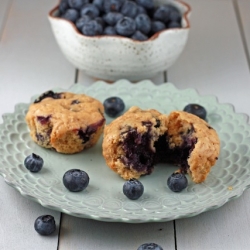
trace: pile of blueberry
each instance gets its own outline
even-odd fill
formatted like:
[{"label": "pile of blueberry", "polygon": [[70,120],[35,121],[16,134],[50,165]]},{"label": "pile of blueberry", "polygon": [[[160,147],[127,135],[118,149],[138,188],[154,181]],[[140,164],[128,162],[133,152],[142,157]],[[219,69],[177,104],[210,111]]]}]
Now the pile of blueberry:
[{"label": "pile of blueberry", "polygon": [[59,7],[59,16],[74,23],[79,32],[87,36],[106,35],[117,35],[131,38],[135,40],[144,41],[160,31],[171,28],[181,28],[182,13],[173,5],[167,5],[155,6],[153,0],[61,0]]}]

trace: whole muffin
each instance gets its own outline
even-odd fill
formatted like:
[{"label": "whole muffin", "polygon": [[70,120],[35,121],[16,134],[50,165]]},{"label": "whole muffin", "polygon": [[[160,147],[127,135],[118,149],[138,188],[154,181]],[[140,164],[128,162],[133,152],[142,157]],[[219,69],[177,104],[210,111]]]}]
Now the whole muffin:
[{"label": "whole muffin", "polygon": [[105,127],[104,131],[103,146],[103,155],[106,161],[107,165],[125,179],[138,178],[143,175],[152,173],[155,164],[162,162],[167,163],[172,163],[178,166],[177,171],[190,174],[192,180],[196,183],[200,183],[205,180],[212,166],[216,163],[220,150],[220,143],[219,138],[216,132],[208,123],[196,116],[182,111],[173,111],[167,116],[155,110],[142,110],[137,107],[132,107],[124,114]]},{"label": "whole muffin", "polygon": [[104,113],[104,108],[101,102],[91,97],[84,94],[77,94],[66,92],[56,93],[52,91],[48,91],[36,99],[33,104],[31,104],[26,115],[26,121],[30,130],[30,134],[33,140],[39,145],[46,148],[51,148],[60,153],[71,154],[79,152],[96,144],[101,134],[102,134],[105,122]]}]

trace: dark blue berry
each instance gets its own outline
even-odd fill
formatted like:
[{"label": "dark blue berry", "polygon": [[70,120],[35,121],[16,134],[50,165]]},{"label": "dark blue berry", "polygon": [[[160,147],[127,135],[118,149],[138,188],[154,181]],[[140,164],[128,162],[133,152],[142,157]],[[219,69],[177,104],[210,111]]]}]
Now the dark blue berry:
[{"label": "dark blue berry", "polygon": [[135,18],[138,12],[137,4],[135,2],[128,0],[126,0],[122,6],[121,9],[121,13],[125,16],[133,18]]},{"label": "dark blue berry", "polygon": [[138,30],[145,34],[146,35],[150,32],[151,28],[151,21],[148,15],[144,14],[140,14],[136,16],[135,21],[137,30]]},{"label": "dark blue berry", "polygon": [[105,22],[102,17],[98,16],[100,17],[96,17],[95,19],[97,22],[98,23],[102,26],[103,29],[105,26]]},{"label": "dark blue berry", "polygon": [[112,26],[109,26],[105,27],[105,28],[103,32],[104,35],[116,35],[116,31],[114,27]]},{"label": "dark blue berry", "polygon": [[61,93],[56,93],[50,90],[50,91],[45,92],[39,96],[39,97],[35,99],[34,103],[38,103],[42,101],[43,99],[47,98],[60,99],[61,97]]},{"label": "dark blue berry", "polygon": [[101,35],[103,31],[103,27],[95,20],[92,20],[88,22],[83,26],[82,31],[82,33],[87,36],[92,36]]},{"label": "dark blue berry", "polygon": [[138,5],[137,8],[138,11],[137,14],[147,14],[147,10],[142,6]]},{"label": "dark blue berry", "polygon": [[167,183],[168,187],[174,192],[180,192],[187,187],[188,183],[188,181],[185,175],[181,173],[174,173],[168,178]]},{"label": "dark blue berry", "polygon": [[93,4],[88,3],[90,4],[85,4],[81,9],[80,14],[81,12],[81,16],[87,15],[91,17],[91,18],[95,18],[99,16],[100,12],[98,8],[99,7],[97,7]]},{"label": "dark blue berry", "polygon": [[56,226],[55,221],[53,216],[49,215],[44,215],[40,216],[35,220],[34,227],[38,234],[45,236],[50,235],[56,230]]},{"label": "dark blue berry", "polygon": [[103,6],[104,0],[93,0],[92,4],[96,6],[99,10],[101,13],[103,10]]},{"label": "dark blue berry", "polygon": [[169,15],[169,21],[172,22],[176,22],[180,23],[181,21],[182,16],[180,12],[181,11],[176,10],[172,10]]},{"label": "dark blue berry", "polygon": [[124,2],[124,0],[104,0],[103,6],[104,12],[108,13],[108,12],[112,11],[113,12],[119,12]]},{"label": "dark blue berry", "polygon": [[125,107],[125,105],[122,99],[118,97],[110,97],[106,99],[103,104],[104,105],[104,109],[106,114],[111,117],[115,117],[122,113],[124,111]]},{"label": "dark blue berry", "polygon": [[91,17],[87,15],[83,15],[83,16],[78,19],[77,19],[75,24],[78,29],[79,30],[81,31],[83,27],[87,22],[91,20]]},{"label": "dark blue berry", "polygon": [[79,17],[79,12],[75,9],[67,9],[63,15],[61,17],[65,19],[73,22],[74,24],[75,22]]},{"label": "dark blue berry", "polygon": [[148,38],[148,36],[147,36],[140,31],[138,30],[130,37],[134,40],[142,41],[146,41]]},{"label": "dark blue berry", "polygon": [[110,13],[106,13],[103,17],[103,19],[108,25],[113,26],[121,19],[123,18],[123,14],[122,14],[118,12],[108,12]]},{"label": "dark blue berry", "polygon": [[145,243],[140,246],[139,247],[137,250],[163,250],[163,248],[159,245],[155,243]]},{"label": "dark blue berry", "polygon": [[182,26],[179,22],[171,21],[173,22],[168,23],[167,27],[170,28],[181,28]]},{"label": "dark blue berry", "polygon": [[141,6],[142,6],[147,9],[153,9],[154,7],[154,5],[153,0],[136,0],[136,3]]},{"label": "dark blue berry", "polygon": [[68,1],[66,0],[62,0],[60,3],[58,8],[59,10],[60,15],[63,15],[68,8],[69,8]]},{"label": "dark blue berry", "polygon": [[135,22],[132,18],[128,17],[125,17],[118,21],[115,27],[117,34],[128,37],[132,35],[136,30],[136,26]]},{"label": "dark blue berry", "polygon": [[90,0],[68,0],[68,3],[71,8],[80,10],[82,6],[90,2],[88,1]]},{"label": "dark blue berry", "polygon": [[164,23],[160,21],[152,21],[151,24],[151,32],[154,34],[158,32],[166,29],[166,27]]},{"label": "dark blue berry", "polygon": [[170,7],[167,5],[163,5],[158,7],[157,7],[154,13],[153,18],[155,20],[160,21],[166,24],[169,20],[169,16],[171,12],[171,7]]},{"label": "dark blue berry", "polygon": [[205,108],[202,106],[198,104],[187,104],[189,105],[185,106],[183,110],[186,112],[193,114],[199,117],[200,118],[205,120],[206,118],[207,113]]},{"label": "dark blue berry", "polygon": [[140,198],[142,195],[144,191],[144,187],[143,185],[139,180],[135,179],[131,179],[127,181],[126,181],[123,186],[123,192],[126,197],[132,200],[136,200]]},{"label": "dark blue berry", "polygon": [[32,172],[39,172],[42,168],[44,163],[43,159],[39,156],[33,153],[32,154],[26,157],[24,161],[24,164],[26,168]]},{"label": "dark blue berry", "polygon": [[83,190],[88,186],[89,182],[89,178],[88,174],[84,171],[79,169],[71,169],[66,172],[63,177],[63,183],[64,185],[69,191],[74,192],[78,192]]}]

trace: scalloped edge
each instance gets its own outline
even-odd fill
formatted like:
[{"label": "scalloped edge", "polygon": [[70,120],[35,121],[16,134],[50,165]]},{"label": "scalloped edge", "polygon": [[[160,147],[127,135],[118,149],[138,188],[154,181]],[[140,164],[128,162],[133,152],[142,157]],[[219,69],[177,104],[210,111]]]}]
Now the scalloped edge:
[{"label": "scalloped edge", "polygon": [[[33,196],[25,192],[22,188],[15,184],[15,181],[9,179],[6,173],[1,169],[0,174],[8,185],[14,188],[24,197],[34,201],[47,208],[68,214],[72,216],[108,222],[138,223],[161,222],[171,221],[173,220],[193,217],[202,213],[216,209],[222,206],[228,202],[235,199],[240,197],[244,191],[250,188],[250,183],[237,190],[237,192],[234,190],[231,191],[231,195],[227,198],[209,206],[197,210],[191,213],[187,214],[186,213],[173,216],[157,218],[142,219],[120,218],[116,218],[116,219],[108,217],[88,214],[82,214],[71,212],[70,210],[59,207],[56,207]],[[243,117],[243,118],[250,128],[249,120],[249,116],[244,113],[236,113],[233,104],[227,103],[220,103],[217,97],[213,95],[203,95],[199,94],[197,90],[193,88],[179,89],[172,83],[166,82],[158,86],[157,86],[150,80],[143,80],[137,83],[136,84],[124,79],[122,79],[115,82],[111,85],[104,81],[100,80],[87,87],[80,84],[76,84],[72,85],[67,89],[59,88],[51,88],[55,91],[73,91],[71,92],[79,91],[75,89],[83,90],[95,88],[99,85],[100,86],[105,86],[105,88],[114,88],[114,86],[122,85],[126,86],[126,85],[130,84],[137,87],[143,84],[143,87],[148,86],[165,89],[170,88],[177,92],[184,92],[189,90],[193,91],[200,97],[209,97],[213,98],[217,104],[229,107],[232,111],[234,113]],[[15,112],[11,113],[6,113],[2,114],[3,119],[3,123],[0,124],[0,128],[3,126],[7,118],[14,115]],[[31,103],[19,103],[15,105],[15,111],[18,106],[23,105],[28,105]],[[39,94],[31,97],[30,102],[32,102]]]}]

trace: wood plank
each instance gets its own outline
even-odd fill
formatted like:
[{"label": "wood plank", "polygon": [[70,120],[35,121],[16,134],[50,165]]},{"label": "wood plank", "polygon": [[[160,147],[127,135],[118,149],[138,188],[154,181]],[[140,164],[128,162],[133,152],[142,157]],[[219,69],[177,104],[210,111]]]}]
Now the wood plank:
[{"label": "wood plank", "polygon": [[[200,94],[205,95],[209,94],[217,96],[220,102],[233,104],[237,112],[242,112],[250,115],[250,103],[249,99],[250,87],[250,77],[245,53],[239,30],[234,6],[232,1],[210,1],[188,0],[193,10],[191,17],[191,27],[190,36],[185,50],[177,62],[168,70],[168,79],[181,89],[188,88],[196,88]],[[177,246],[177,250],[188,249],[247,249],[250,243],[250,239],[244,235],[250,235],[250,218],[249,211],[250,193],[248,189],[244,195],[236,200],[230,202],[217,210],[211,211],[192,218],[176,220]]]},{"label": "wood plank", "polygon": [[[42,1],[36,0],[32,1],[26,0],[20,1],[14,0],[9,11],[8,18],[5,23],[4,33],[0,43],[0,93],[4,93],[5,97],[0,99],[1,112],[12,112],[15,103],[20,102],[28,102],[31,96],[45,91],[54,87],[60,87],[67,88],[74,83],[75,73],[75,69],[64,57],[59,49],[53,36],[47,16],[49,10],[53,8],[55,4],[49,0]],[[22,94],[19,93],[21,88]],[[0,122],[3,120],[0,117]]]},{"label": "wood plank", "polygon": [[159,223],[134,224],[118,223],[110,223],[78,218],[67,215],[63,215],[61,230],[60,235],[59,250],[65,250],[74,249],[83,250],[88,249],[101,250],[105,249],[114,250],[120,250],[137,249],[142,244],[148,242],[154,242],[160,245],[165,249],[175,249],[174,244],[174,237],[173,222]]},{"label": "wood plank", "polygon": [[[246,100],[249,100],[250,84],[245,84],[250,81],[248,66],[233,5],[231,1],[210,1],[188,0],[192,7],[190,35],[185,50],[178,60],[168,71],[168,79],[181,89],[190,87],[195,88],[203,95],[215,95],[219,97],[220,102],[225,103],[233,103],[237,112],[241,112],[250,114],[250,105],[246,105]],[[230,91],[226,90],[230,87]]]},{"label": "wood plank", "polygon": [[239,0],[235,3],[237,3],[236,7],[238,7],[240,23],[241,26],[242,24],[242,35],[244,40],[245,50],[247,54],[248,64],[249,62],[249,69],[250,67],[250,15],[249,17],[250,9],[250,4],[249,0]]}]

